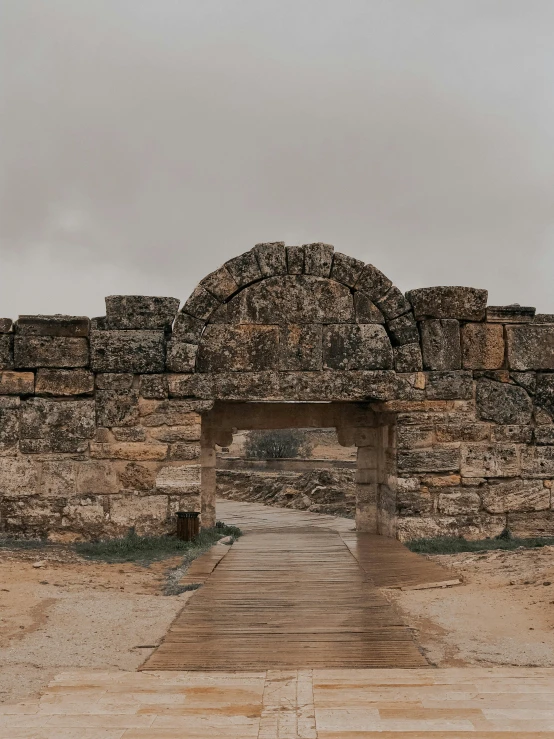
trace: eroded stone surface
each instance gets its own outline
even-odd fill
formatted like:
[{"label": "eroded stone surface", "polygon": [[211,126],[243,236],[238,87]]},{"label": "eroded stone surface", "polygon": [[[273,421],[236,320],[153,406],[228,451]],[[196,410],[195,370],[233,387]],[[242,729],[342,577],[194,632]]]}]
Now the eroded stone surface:
[{"label": "eroded stone surface", "polygon": [[29,453],[73,452],[85,451],[87,440],[93,438],[96,426],[95,409],[95,401],[87,399],[71,400],[58,400],[43,398],[29,398],[22,404],[20,421],[21,451]]},{"label": "eroded stone surface", "polygon": [[94,372],[122,373],[126,372],[141,373],[157,373],[164,372],[165,366],[166,343],[163,331],[137,331],[133,330],[123,331],[109,331],[91,331],[91,366]]},{"label": "eroded stone surface", "polygon": [[477,382],[476,397],[477,410],[482,419],[493,421],[500,424],[530,424],[532,413],[532,402],[525,390],[518,386],[482,379]]},{"label": "eroded stone surface", "polygon": [[393,365],[393,355],[391,345],[385,330],[382,326],[374,324],[337,324],[323,327],[323,363],[325,368],[341,370],[363,370],[390,369]]},{"label": "eroded stone surface", "polygon": [[63,315],[20,315],[14,326],[14,330],[16,334],[31,336],[77,337],[88,337],[90,328],[90,322],[89,318]]},{"label": "eroded stone surface", "polygon": [[146,330],[165,329],[171,326],[179,308],[180,300],[172,297],[157,297],[122,295],[106,296],[106,319],[109,329],[125,329]]},{"label": "eroded stone surface", "polygon": [[481,489],[481,494],[484,508],[490,513],[502,513],[522,511],[533,511],[546,510],[550,508],[550,490],[544,486],[542,480],[535,481],[517,479],[490,483]]},{"label": "eroded stone surface", "polygon": [[197,366],[199,372],[239,372],[260,371],[278,366],[279,348],[279,328],[275,326],[253,325],[246,324],[238,325],[219,325],[215,324],[207,326],[198,349]]},{"label": "eroded stone surface", "polygon": [[308,275],[312,275],[325,278],[330,276],[334,249],[332,245],[317,242],[303,245],[304,251],[304,273]]},{"label": "eroded stone surface", "polygon": [[36,395],[65,396],[93,394],[94,390],[94,374],[88,370],[82,369],[39,369],[36,374],[35,391]]},{"label": "eroded stone surface", "polygon": [[65,368],[84,367],[89,365],[89,349],[87,339],[81,338],[23,335],[16,335],[14,341],[14,365],[16,369],[30,369],[42,367]]},{"label": "eroded stone surface", "polygon": [[462,328],[462,361],[464,369],[498,369],[503,366],[505,351],[503,329],[502,325],[488,325],[484,323],[467,323]]},{"label": "eroded stone surface", "polygon": [[423,320],[420,325],[422,346],[423,362],[425,369],[434,370],[452,370],[461,368],[461,350],[459,322],[457,320],[446,319],[442,320]]},{"label": "eroded stone surface", "polygon": [[545,324],[541,325],[533,324],[529,325],[515,325],[506,327],[507,353],[508,366],[513,370],[523,371],[528,370],[554,370],[554,325]]},{"label": "eroded stone surface", "polygon": [[417,320],[426,318],[447,319],[455,319],[469,321],[481,321],[485,316],[488,292],[484,290],[467,287],[441,286],[416,289],[408,292],[407,297],[411,303]]},{"label": "eroded stone surface", "polygon": [[260,243],[255,246],[254,250],[258,263],[261,272],[264,277],[287,274],[287,260],[284,242],[274,242],[270,243]]},{"label": "eroded stone surface", "polygon": [[14,350],[13,348],[14,344],[13,335],[7,334],[0,334],[0,370],[14,370]]},{"label": "eroded stone surface", "polygon": [[291,371],[317,371],[322,369],[322,326],[318,324],[308,324],[298,325],[289,325],[281,328],[280,333],[279,369]]},{"label": "eroded stone surface", "polygon": [[332,278],[350,287],[354,287],[360,276],[365,266],[363,262],[359,260],[335,251],[331,273]]}]

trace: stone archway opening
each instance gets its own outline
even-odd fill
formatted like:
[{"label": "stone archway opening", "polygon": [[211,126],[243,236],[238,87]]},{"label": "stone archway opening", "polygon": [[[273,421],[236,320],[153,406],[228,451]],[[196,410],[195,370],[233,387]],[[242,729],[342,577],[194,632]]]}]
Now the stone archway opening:
[{"label": "stone archway opening", "polygon": [[213,407],[202,416],[200,465],[201,469],[201,504],[202,526],[214,526],[217,516],[216,446],[227,446],[231,444],[234,430],[265,430],[299,428],[334,428],[341,446],[356,446],[356,530],[394,536],[396,531],[396,483],[395,414],[375,412],[369,403],[327,402],[240,402],[216,401]]}]

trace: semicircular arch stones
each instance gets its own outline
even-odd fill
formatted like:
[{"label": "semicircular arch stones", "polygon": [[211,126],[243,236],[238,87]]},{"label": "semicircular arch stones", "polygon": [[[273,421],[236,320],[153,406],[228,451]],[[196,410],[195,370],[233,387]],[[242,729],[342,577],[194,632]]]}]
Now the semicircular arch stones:
[{"label": "semicircular arch stones", "polygon": [[287,247],[281,242],[258,244],[251,250],[227,262],[202,280],[188,299],[174,322],[172,339],[168,346],[167,370],[188,375],[174,378],[181,396],[236,399],[384,399],[388,396],[387,387],[394,379],[394,370],[401,372],[419,371],[422,367],[418,331],[410,302],[386,276],[372,265],[334,251],[331,245],[318,243]]}]

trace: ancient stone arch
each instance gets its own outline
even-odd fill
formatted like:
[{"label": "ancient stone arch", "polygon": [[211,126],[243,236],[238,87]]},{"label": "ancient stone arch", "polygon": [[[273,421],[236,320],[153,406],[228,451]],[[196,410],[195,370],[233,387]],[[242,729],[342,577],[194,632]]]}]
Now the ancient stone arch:
[{"label": "ancient stone arch", "polygon": [[139,531],[168,529],[177,509],[199,508],[204,526],[215,519],[215,444],[227,444],[233,428],[336,427],[341,443],[358,447],[357,528],[407,539],[422,535],[451,534],[479,537],[497,534],[507,525],[517,534],[554,534],[551,493],[554,469],[554,317],[519,305],[487,307],[487,290],[464,287],[430,287],[403,293],[375,267],[334,251],[330,245],[319,243],[287,247],[281,242],[260,244],[206,276],[181,308],[177,297],[109,296],[104,317],[20,316],[16,322],[0,318],[0,528],[7,531],[64,538],[119,534],[134,524]]}]

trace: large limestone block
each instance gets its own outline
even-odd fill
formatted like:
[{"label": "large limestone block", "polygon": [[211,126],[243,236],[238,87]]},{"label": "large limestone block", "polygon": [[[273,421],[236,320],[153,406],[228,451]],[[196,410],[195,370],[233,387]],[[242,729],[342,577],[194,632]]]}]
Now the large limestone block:
[{"label": "large limestone block", "polygon": [[257,243],[253,250],[256,256],[261,273],[265,277],[287,274],[287,265],[286,252],[284,242]]},{"label": "large limestone block", "polygon": [[176,317],[173,326],[172,335],[173,339],[178,339],[181,341],[192,344],[197,344],[204,329],[205,324],[205,320],[181,312]]},{"label": "large limestone block", "polygon": [[536,446],[524,447],[522,455],[522,476],[532,478],[549,478],[554,477],[554,446],[548,446]]},{"label": "large limestone block", "polygon": [[434,425],[411,425],[409,426],[399,426],[397,430],[397,444],[398,448],[407,450],[421,448],[431,448],[435,441]]},{"label": "large limestone block", "polygon": [[390,369],[393,365],[393,353],[389,338],[384,328],[376,324],[338,324],[323,327],[323,364],[325,368],[340,370],[363,370]]},{"label": "large limestone block", "polygon": [[304,273],[308,275],[312,275],[326,278],[330,276],[333,258],[334,246],[318,242],[303,245],[305,258],[304,265]]},{"label": "large limestone block", "polygon": [[75,485],[78,494],[107,495],[119,492],[119,486],[114,464],[110,462],[91,460],[86,461],[79,461],[74,463],[76,476]]},{"label": "large limestone block", "polygon": [[432,497],[427,489],[418,487],[414,490],[410,490],[402,489],[397,492],[396,501],[398,516],[402,517],[407,516],[428,516],[432,514],[433,508],[433,501]]},{"label": "large limestone block", "polygon": [[220,305],[221,303],[216,297],[201,285],[198,285],[194,290],[185,303],[181,311],[198,319],[207,320]]},{"label": "large limestone block", "polygon": [[288,274],[295,275],[304,273],[304,250],[302,246],[286,246],[287,270]]},{"label": "large limestone block", "polygon": [[480,490],[484,508],[490,513],[502,513],[522,511],[536,511],[550,509],[550,490],[545,487],[542,480],[529,480],[515,479],[495,483],[491,481],[488,485],[483,486]]},{"label": "large limestone block", "polygon": [[19,398],[13,398],[13,400],[17,400],[18,404],[6,402],[5,401],[0,404],[0,455],[16,452],[19,438]]},{"label": "large limestone block", "polygon": [[360,276],[365,266],[364,262],[338,252],[337,251],[334,255],[331,273],[331,277],[335,280],[353,288]]},{"label": "large limestone block", "polygon": [[102,373],[95,376],[95,385],[97,389],[104,390],[130,390],[133,385],[133,374],[129,373]]},{"label": "large limestone block", "polygon": [[157,475],[155,484],[158,492],[175,495],[180,495],[199,492],[201,469],[200,465],[196,464],[187,464],[189,465],[169,466],[165,466],[161,468]]},{"label": "large limestone block", "polygon": [[423,363],[421,349],[419,343],[401,345],[394,348],[394,362],[396,371],[401,373],[406,372],[417,372],[423,369]]},{"label": "large limestone block", "polygon": [[461,474],[465,477],[517,477],[521,472],[520,447],[515,444],[461,444]]},{"label": "large limestone block", "polygon": [[419,343],[419,335],[418,328],[412,313],[409,312],[388,322],[388,328],[394,342],[399,345]]},{"label": "large limestone block", "polygon": [[[132,442],[141,442],[146,441],[146,430],[141,426],[131,426],[129,427],[112,427],[110,430],[106,429],[98,428],[96,438],[97,441],[104,441],[108,442],[112,441],[112,437],[117,441]],[[112,436],[99,436],[100,432],[107,432],[112,435]]]},{"label": "large limestone block", "polygon": [[510,369],[522,371],[529,370],[554,370],[554,325],[548,324],[527,324],[506,326],[507,358]]},{"label": "large limestone block", "polygon": [[152,375],[144,375],[140,377],[140,397],[147,399],[166,399],[168,396],[168,383],[166,375],[159,374],[159,375],[154,374]]},{"label": "large limestone block", "polygon": [[475,369],[492,370],[502,368],[504,361],[505,347],[504,342],[503,327],[497,324],[491,325],[484,323],[467,323],[462,328],[462,364],[465,369]]},{"label": "large limestone block", "polygon": [[356,320],[357,323],[370,323],[385,324],[385,318],[377,306],[370,300],[368,295],[361,291],[356,291],[354,294],[354,301]]},{"label": "large limestone block", "polygon": [[166,459],[168,448],[166,444],[158,443],[135,443],[131,442],[103,443],[96,443],[94,442],[90,444],[90,455],[92,459],[110,459],[136,461],[162,461]]},{"label": "large limestone block", "polygon": [[460,469],[460,455],[458,449],[449,447],[439,448],[437,447],[432,449],[412,451],[402,450],[398,452],[398,470],[404,473],[442,472],[457,471]]},{"label": "large limestone block", "polygon": [[479,511],[481,504],[481,500],[478,493],[475,489],[467,488],[455,488],[439,493],[437,499],[437,512],[442,515],[451,516],[472,514]]},{"label": "large limestone block", "polygon": [[109,428],[114,426],[119,427],[131,427],[139,424],[139,411],[138,402],[139,394],[138,390],[129,390],[125,391],[111,390],[97,390],[95,399],[96,401],[96,409],[97,425],[101,427]]},{"label": "large limestone block", "polygon": [[486,313],[486,322],[491,323],[509,324],[518,323],[531,323],[535,317],[536,307],[526,307],[518,305],[509,305],[507,306],[488,306]]},{"label": "large limestone block", "polygon": [[546,411],[550,416],[554,416],[554,374],[538,374],[536,379],[535,404]]},{"label": "large limestone block", "polygon": [[507,524],[513,536],[520,538],[543,537],[550,537],[554,536],[554,511],[544,511],[542,512],[509,513],[507,519]]},{"label": "large limestone block", "polygon": [[436,438],[438,442],[448,443],[465,442],[473,442],[486,441],[490,440],[491,433],[489,424],[481,423],[461,422],[463,423],[438,423],[435,427]]},{"label": "large limestone block", "polygon": [[533,427],[526,425],[498,425],[492,427],[491,434],[491,440],[497,442],[509,442],[525,444],[530,444],[533,440]]},{"label": "large limestone block", "polygon": [[118,495],[113,495],[110,499],[110,511],[109,518],[111,523],[117,532],[124,533],[131,526],[135,527],[137,534],[142,535],[161,533],[168,520],[168,499],[166,495],[145,495],[138,493],[129,493]]},{"label": "large limestone block", "polygon": [[355,285],[355,289],[363,291],[368,294],[369,298],[374,302],[379,301],[388,291],[392,286],[392,282],[379,270],[371,264],[366,264]]},{"label": "large limestone block", "polygon": [[224,265],[218,269],[208,275],[200,282],[200,286],[209,292],[220,302],[224,302],[239,289],[237,284]]},{"label": "large limestone block", "polygon": [[92,372],[84,369],[39,369],[36,374],[35,391],[36,395],[61,396],[86,395],[94,392],[94,376]]},{"label": "large limestone block", "polygon": [[13,335],[5,333],[7,334],[0,334],[0,370],[14,370],[14,349],[13,351],[14,340]]},{"label": "large limestone block", "polygon": [[195,426],[200,424],[201,416],[198,414],[208,409],[201,404],[192,401],[172,399],[159,401],[149,401],[141,400],[139,404],[141,419],[141,424],[146,427],[167,426]]},{"label": "large limestone block", "polygon": [[130,462],[124,463],[120,462],[112,463],[108,463],[112,468],[117,465],[117,484],[120,489],[139,491],[148,491],[153,492],[155,488],[155,483],[156,477],[159,467],[159,463],[155,462],[145,462],[141,463],[135,462]]},{"label": "large limestone block", "polygon": [[535,443],[541,445],[554,445],[554,425],[546,425],[537,427],[532,430],[533,432]]},{"label": "large limestone block", "polygon": [[529,424],[531,420],[533,407],[532,402],[525,390],[517,386],[485,379],[477,381],[476,398],[476,404],[479,417],[485,420],[489,420],[499,424]]},{"label": "large limestone block", "polygon": [[457,537],[462,536],[469,540],[478,540],[497,536],[504,529],[506,522],[506,515],[492,515],[485,512],[480,512],[467,515],[423,517],[399,517],[397,524],[397,536],[402,541],[409,541],[413,539],[442,536]]},{"label": "large limestone block", "polygon": [[396,287],[392,286],[385,295],[379,298],[375,301],[383,314],[387,320],[392,320],[406,313],[411,310],[411,305],[400,290]]},{"label": "large limestone block", "polygon": [[94,372],[122,373],[162,373],[165,369],[165,359],[166,347],[164,331],[137,331],[133,330],[121,331],[92,331],[91,336],[91,365]]},{"label": "large limestone block", "polygon": [[21,457],[17,458],[3,457],[0,460],[0,498],[4,497],[17,498],[32,496],[37,494],[40,478],[40,465],[32,459]]},{"label": "large limestone block", "polygon": [[461,349],[459,321],[450,319],[424,320],[420,324],[423,360],[424,368],[431,370],[455,370],[461,368]]},{"label": "large limestone block", "polygon": [[472,373],[467,371],[438,371],[434,372],[429,372],[426,376],[426,398],[434,400],[455,400],[453,399],[467,400],[473,398],[473,380]]},{"label": "large limestone block", "polygon": [[415,289],[410,291],[405,295],[411,303],[417,320],[426,318],[447,319],[455,319],[469,321],[481,321],[485,316],[488,292],[485,290],[468,287],[450,286],[440,286]]},{"label": "large limestone block", "polygon": [[22,403],[20,422],[21,450],[25,453],[61,453],[80,452],[86,450],[87,440],[93,438],[96,430],[95,415],[95,403],[93,399],[65,400],[57,400],[45,398],[29,398]]},{"label": "large limestone block", "polygon": [[200,343],[197,360],[197,367],[199,372],[236,372],[259,371],[275,368],[278,364],[279,358],[279,330],[278,326],[212,324],[207,326]]},{"label": "large limestone block", "polygon": [[162,297],[127,295],[113,295],[105,298],[107,323],[110,329],[152,330],[170,328],[179,309],[180,300],[172,297]]},{"label": "large limestone block", "polygon": [[76,492],[76,464],[73,460],[61,459],[47,460],[42,462],[40,480],[39,493],[41,497],[56,498],[69,498],[74,496]]},{"label": "large limestone block", "polygon": [[0,318],[0,334],[6,334],[10,332],[13,324],[12,319],[8,318]]},{"label": "large limestone block", "polygon": [[177,442],[169,445],[169,460],[178,460],[182,461],[187,460],[197,460],[200,456],[200,444],[180,442]]},{"label": "large limestone block", "polygon": [[281,327],[280,334],[279,370],[313,371],[322,370],[322,326],[318,324],[300,324]]},{"label": "large limestone block", "polygon": [[182,373],[194,372],[198,347],[192,344],[183,342],[174,338],[169,341],[167,345],[166,368],[172,372],[184,372]]},{"label": "large limestone block", "polygon": [[16,335],[14,341],[14,364],[17,369],[30,369],[42,367],[68,368],[79,367],[86,367],[89,363],[89,351],[87,339],[83,338],[21,335]]},{"label": "large limestone block", "polygon": [[240,288],[262,279],[263,276],[258,263],[255,252],[251,250],[228,261],[224,265],[236,283]]},{"label": "large limestone block", "polygon": [[34,390],[35,380],[34,372],[14,372],[6,371],[0,373],[0,395],[24,395],[33,394]]},{"label": "large limestone block", "polygon": [[160,426],[155,426],[149,427],[148,434],[150,438],[160,442],[169,443],[196,442],[200,440],[201,434],[201,427],[200,423],[189,423],[184,425]]},{"label": "large limestone block", "polygon": [[88,337],[90,328],[90,320],[86,317],[80,317],[61,315],[21,315],[15,324],[14,329],[17,334],[31,336],[77,337]]},{"label": "large limestone block", "polygon": [[308,275],[286,275],[288,276],[268,278],[247,288],[231,299],[227,307],[227,319],[232,323],[276,324],[283,325],[293,324],[342,323],[354,321],[354,306],[352,294],[346,286],[331,280]]}]

